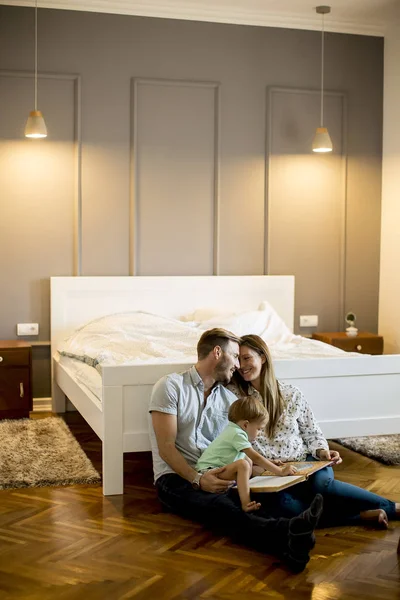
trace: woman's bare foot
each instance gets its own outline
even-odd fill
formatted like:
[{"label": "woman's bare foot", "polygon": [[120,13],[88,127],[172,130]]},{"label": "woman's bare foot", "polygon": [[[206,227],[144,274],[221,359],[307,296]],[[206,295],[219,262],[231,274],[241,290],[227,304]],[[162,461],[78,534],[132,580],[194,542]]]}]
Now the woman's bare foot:
[{"label": "woman's bare foot", "polygon": [[258,510],[261,506],[261,504],[256,502],[257,501],[252,501],[248,503],[243,505],[242,506],[242,510],[245,512],[250,512]]},{"label": "woman's bare foot", "polygon": [[377,509],[371,510],[361,512],[360,515],[362,521],[375,522],[379,528],[387,529],[389,524],[388,519],[386,512],[382,509]]}]

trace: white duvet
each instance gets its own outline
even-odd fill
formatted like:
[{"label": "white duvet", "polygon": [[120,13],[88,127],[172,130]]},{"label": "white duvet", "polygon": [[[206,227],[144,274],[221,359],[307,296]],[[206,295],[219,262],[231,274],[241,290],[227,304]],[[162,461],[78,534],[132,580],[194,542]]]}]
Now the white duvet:
[{"label": "white duvet", "polygon": [[149,361],[166,362],[173,362],[181,360],[194,361],[196,354],[196,345],[199,338],[199,330],[187,323],[148,313],[135,311],[107,316],[90,322],[76,331],[57,348],[61,354],[78,359],[100,370],[101,366],[140,363]]},{"label": "white duvet", "polygon": [[58,349],[61,354],[81,361],[95,368],[100,372],[103,366],[116,365],[142,364],[146,362],[168,363],[173,362],[192,363],[196,362],[196,348],[198,340],[204,330],[219,326],[228,329],[239,336],[251,333],[259,335],[268,343],[273,359],[316,358],[351,356],[341,350],[320,342],[293,335],[273,309],[264,302],[259,311],[249,311],[234,315],[218,316],[199,322],[187,322],[140,311],[114,314],[92,321],[74,332],[70,337],[61,343]]}]

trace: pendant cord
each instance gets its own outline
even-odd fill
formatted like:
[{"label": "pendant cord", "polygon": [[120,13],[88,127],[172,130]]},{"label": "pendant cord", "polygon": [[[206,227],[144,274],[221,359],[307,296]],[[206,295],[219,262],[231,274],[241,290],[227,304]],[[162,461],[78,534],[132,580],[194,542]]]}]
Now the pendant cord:
[{"label": "pendant cord", "polygon": [[322,20],[321,43],[321,125],[319,126],[323,127],[324,111],[323,103],[324,89],[324,14],[322,14]]},{"label": "pendant cord", "polygon": [[38,58],[37,29],[37,0],[35,0],[35,66],[34,87],[34,101],[35,111],[37,111],[37,66]]}]

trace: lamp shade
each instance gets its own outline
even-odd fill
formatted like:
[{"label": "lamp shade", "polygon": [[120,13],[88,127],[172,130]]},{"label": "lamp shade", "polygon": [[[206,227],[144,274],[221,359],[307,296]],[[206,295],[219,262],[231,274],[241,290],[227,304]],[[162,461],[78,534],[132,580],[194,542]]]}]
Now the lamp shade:
[{"label": "lamp shade", "polygon": [[327,128],[323,127],[318,127],[313,140],[312,149],[314,152],[318,152],[322,153],[327,152],[331,152],[333,148],[332,142]]},{"label": "lamp shade", "polygon": [[25,137],[32,138],[43,138],[47,137],[47,130],[45,122],[41,111],[35,110],[30,112],[25,128]]}]

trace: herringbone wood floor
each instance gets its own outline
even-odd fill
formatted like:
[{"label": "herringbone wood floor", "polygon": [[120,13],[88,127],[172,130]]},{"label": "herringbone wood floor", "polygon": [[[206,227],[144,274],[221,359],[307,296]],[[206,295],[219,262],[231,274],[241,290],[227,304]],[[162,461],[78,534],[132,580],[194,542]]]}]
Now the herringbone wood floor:
[{"label": "herringbone wood floor", "polygon": [[[197,524],[163,512],[156,498],[152,483],[151,460],[149,453],[125,455],[125,496],[103,498],[100,486],[79,486],[64,488],[39,488],[0,492],[0,598],[28,600],[95,600],[192,599],[223,600],[264,599],[323,600],[400,599],[399,562],[396,551],[400,529],[400,522],[391,523],[389,531],[380,531],[359,527],[337,528],[317,531],[317,544],[308,567],[302,574],[292,575],[273,558],[237,546],[225,538],[217,537]],[[338,478],[367,488],[395,500],[400,500],[400,467],[385,467],[340,447],[345,463],[335,469]],[[101,469],[101,444],[79,415],[69,413],[67,420],[72,430],[97,468]]]}]

